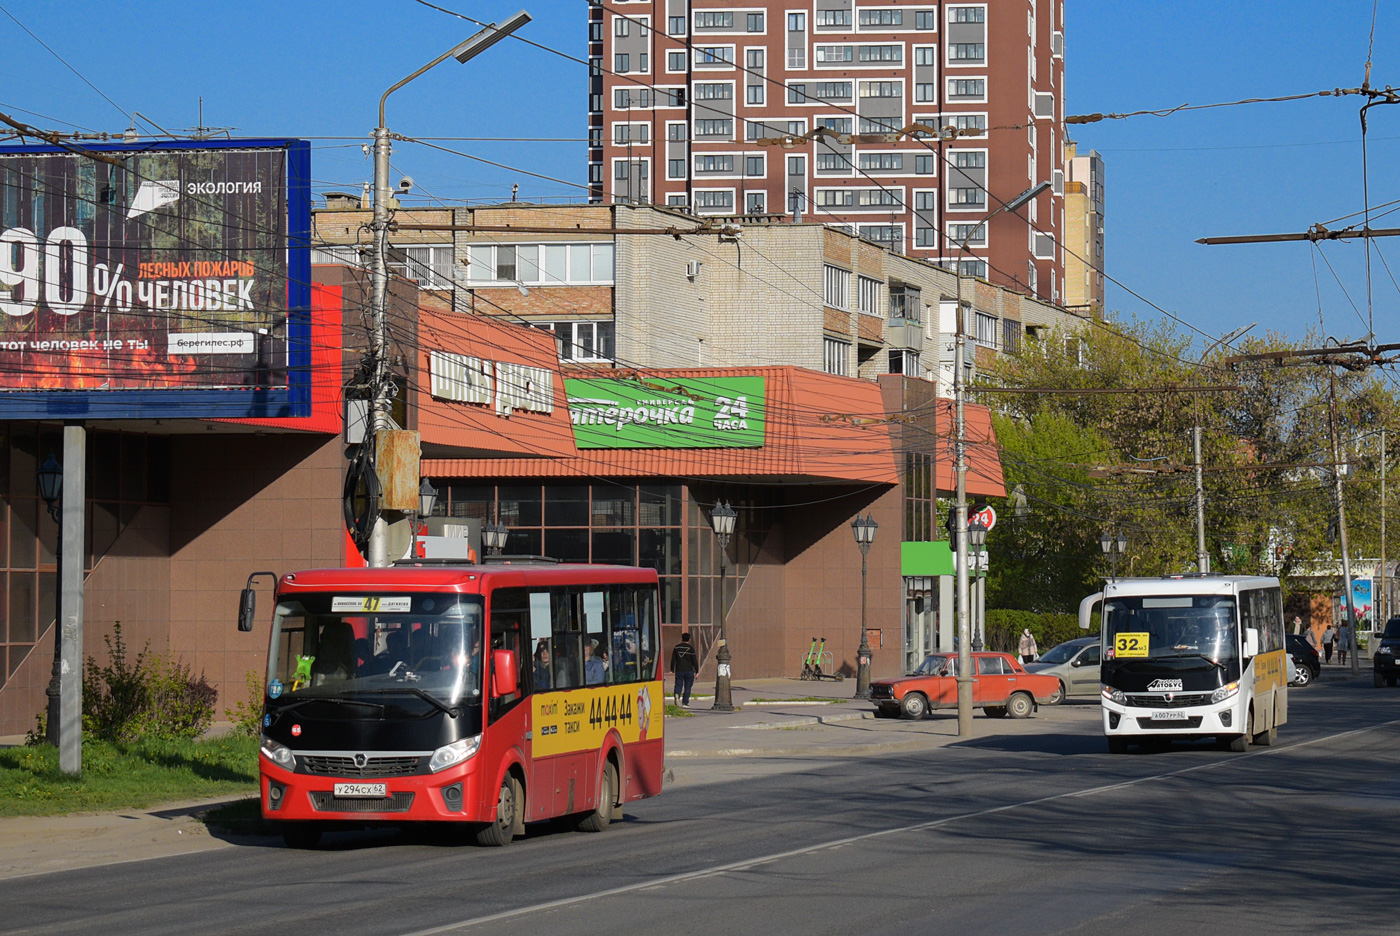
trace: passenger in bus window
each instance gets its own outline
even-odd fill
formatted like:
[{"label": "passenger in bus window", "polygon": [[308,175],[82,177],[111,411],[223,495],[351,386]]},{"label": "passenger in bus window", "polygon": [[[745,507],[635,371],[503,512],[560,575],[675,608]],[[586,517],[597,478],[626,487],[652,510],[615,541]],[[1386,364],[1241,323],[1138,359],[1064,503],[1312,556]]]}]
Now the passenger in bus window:
[{"label": "passenger in bus window", "polygon": [[395,628],[387,631],[384,641],[385,647],[384,652],[376,657],[373,669],[375,674],[384,674],[389,672],[399,663],[405,660],[408,649],[408,643],[406,633],[400,628]]},{"label": "passenger in bus window", "polygon": [[605,665],[601,659],[595,655],[595,647],[597,642],[593,639],[584,643],[585,685],[601,685],[605,680],[606,672]]},{"label": "passenger in bus window", "polygon": [[547,640],[540,639],[535,653],[534,674],[534,689],[537,691],[552,688],[552,672],[550,664],[550,653]]}]

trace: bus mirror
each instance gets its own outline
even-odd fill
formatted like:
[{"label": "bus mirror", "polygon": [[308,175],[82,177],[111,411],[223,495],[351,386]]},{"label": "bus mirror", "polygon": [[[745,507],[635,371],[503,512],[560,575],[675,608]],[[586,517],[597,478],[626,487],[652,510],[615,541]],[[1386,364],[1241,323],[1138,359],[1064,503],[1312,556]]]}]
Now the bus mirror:
[{"label": "bus mirror", "polygon": [[1259,631],[1255,628],[1246,628],[1245,635],[1245,657],[1255,657],[1259,652]]},{"label": "bus mirror", "polygon": [[493,697],[501,697],[513,695],[518,691],[518,682],[515,655],[513,651],[505,649],[498,649],[493,651],[492,664],[493,673],[492,677]]},{"label": "bus mirror", "polygon": [[1091,627],[1093,607],[1097,602],[1101,601],[1104,593],[1100,592],[1091,595],[1082,600],[1079,606],[1079,627],[1084,630],[1089,630]]},{"label": "bus mirror", "polygon": [[238,629],[242,632],[249,632],[253,630],[256,611],[256,592],[250,587],[246,587],[241,591],[238,618]]}]

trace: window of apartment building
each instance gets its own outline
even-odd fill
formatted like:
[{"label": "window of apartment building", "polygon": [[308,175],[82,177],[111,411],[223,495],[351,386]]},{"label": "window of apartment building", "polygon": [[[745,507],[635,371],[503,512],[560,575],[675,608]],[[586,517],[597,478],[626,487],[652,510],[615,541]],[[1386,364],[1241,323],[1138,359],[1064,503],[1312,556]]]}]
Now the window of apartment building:
[{"label": "window of apartment building", "polygon": [[949,190],[949,206],[966,207],[984,207],[986,203],[985,190],[979,187],[957,187]]},{"label": "window of apartment building", "polygon": [[614,162],[615,175],[615,179],[624,180],[629,178],[630,164],[625,161],[619,161]]},{"label": "window of apartment building", "polygon": [[643,109],[652,107],[652,92],[650,88],[617,88],[615,92],[615,109]]},{"label": "window of apartment building", "polygon": [[667,138],[671,141],[682,142],[687,139],[686,126],[684,123],[676,122],[667,124]]},{"label": "window of apartment building", "polygon": [[634,124],[617,124],[614,128],[614,140],[615,144],[644,143],[649,143],[650,125],[642,123]]},{"label": "window of apartment building", "polygon": [[937,16],[936,11],[928,10],[923,10],[915,12],[915,30],[937,30]]},{"label": "window of apartment building", "polygon": [[759,84],[752,84],[747,86],[746,92],[746,102],[751,105],[760,105],[765,103],[765,89],[763,85]]},{"label": "window of apartment building", "polygon": [[859,225],[857,231],[858,235],[863,238],[874,242],[892,250],[897,250],[903,245],[903,225]]},{"label": "window of apartment building", "polygon": [[858,276],[858,313],[877,316],[881,314],[881,282],[875,278],[863,276]]},{"label": "window of apartment building", "polygon": [[762,69],[765,65],[765,50],[761,48],[746,50],[746,63],[748,68],[755,69]]},{"label": "window of apartment building", "polygon": [[851,272],[832,265],[828,264],[824,266],[824,300],[826,304],[836,309],[845,310],[849,309],[849,297]]},{"label": "window of apartment building", "polygon": [[978,259],[968,259],[959,261],[958,268],[961,275],[986,279],[987,274],[987,268],[986,261]]},{"label": "window of apartment building", "polygon": [[825,128],[839,134],[850,134],[853,129],[853,122],[851,118],[847,117],[825,117],[817,119],[817,126]]},{"label": "window of apartment building", "polygon": [[949,78],[948,83],[948,96],[950,100],[965,99],[973,99],[980,100],[986,97],[986,80],[982,78],[963,79],[959,78]]},{"label": "window of apartment building", "polygon": [[922,306],[921,297],[921,290],[916,287],[904,285],[892,285],[889,291],[889,317],[892,324],[898,324],[904,322],[919,324]]},{"label": "window of apartment building", "polygon": [[986,167],[986,151],[956,150],[951,153],[953,167],[961,169],[982,169]]},{"label": "window of apartment building", "polygon": [[750,141],[766,137],[800,136],[806,133],[806,122],[802,120],[787,121],[786,123],[767,123],[759,121],[749,120],[747,124],[747,137]]},{"label": "window of apartment building", "polygon": [[932,248],[937,246],[936,228],[931,227],[922,226],[916,227],[915,236],[915,246],[923,248]]},{"label": "window of apartment building", "polygon": [[937,103],[937,85],[933,82],[917,83],[915,86],[915,100],[920,103],[929,102]]},{"label": "window of apartment building", "polygon": [[817,45],[815,49],[815,62],[820,64],[847,63],[854,61],[854,48],[849,45]]},{"label": "window of apartment building", "polygon": [[918,174],[925,174],[932,175],[937,173],[936,155],[931,154],[917,154],[914,159],[914,171]]},{"label": "window of apartment building", "polygon": [[1022,332],[1022,323],[1012,319],[1002,319],[1002,347],[1005,352],[1014,354],[1019,352],[1021,348]]},{"label": "window of apartment building", "polygon": [[615,62],[614,71],[618,73],[625,73],[630,71],[630,56],[626,53],[615,54]]},{"label": "window of apartment building", "polygon": [[747,31],[751,33],[764,33],[764,14],[760,12],[758,13],[747,13]]},{"label": "window of apartment building", "polygon": [[763,214],[766,210],[766,193],[762,192],[748,192],[745,198],[745,211],[749,214]]},{"label": "window of apartment building", "polygon": [[852,93],[853,83],[849,81],[838,81],[834,82],[815,82],[815,98],[822,102],[839,102],[852,100]]},{"label": "window of apartment building", "polygon": [[933,66],[938,64],[936,47],[928,46],[919,46],[914,49],[914,64],[917,66]]},{"label": "window of apartment building", "polygon": [[819,171],[843,171],[851,168],[851,164],[846,154],[829,152],[820,152],[815,155],[815,168]]},{"label": "window of apartment building", "polygon": [[986,131],[986,114],[954,114],[952,115],[943,115],[943,119],[958,130],[975,131],[980,134]]},{"label": "window of apartment building", "polygon": [[805,176],[805,157],[797,156],[789,156],[787,160],[787,167],[789,176]]},{"label": "window of apartment building", "polygon": [[668,178],[673,179],[682,179],[686,178],[685,159],[670,159],[668,162]]},{"label": "window of apartment building", "polygon": [[600,93],[591,93],[589,96],[589,110],[592,112],[601,112],[603,108],[604,96]]},{"label": "window of apartment building", "polygon": [[734,192],[727,190],[721,191],[694,191],[694,206],[698,209],[718,209],[732,211],[734,207]]},{"label": "window of apartment building", "polygon": [[902,83],[894,81],[863,81],[859,83],[860,98],[902,98]]},{"label": "window of apartment building", "polygon": [[903,44],[891,44],[889,45],[865,45],[859,46],[858,60],[862,62],[883,62],[898,63],[903,61]]},{"label": "window of apartment building", "polygon": [[765,161],[763,156],[747,156],[745,159],[745,175],[749,177],[763,177],[765,174]]},{"label": "window of apartment building", "polygon": [[860,10],[858,23],[862,26],[903,26],[903,11],[895,9],[878,9],[870,10]]},{"label": "window of apartment building", "polygon": [[983,313],[978,311],[975,315],[975,343],[981,346],[991,348],[997,348],[998,328],[998,319],[994,316]]},{"label": "window of apartment building", "polygon": [[729,82],[698,82],[693,85],[693,100],[728,100],[733,98],[733,84]]},{"label": "window of apartment building", "polygon": [[[685,208],[688,206],[687,197],[683,194],[673,194],[667,196],[666,203],[668,207]],[[682,171],[684,166],[684,162],[680,160],[682,167]]]},{"label": "window of apartment building", "polygon": [[965,242],[970,246],[981,246],[986,244],[986,226],[984,221],[975,223],[955,223],[949,225],[949,238],[960,245]]},{"label": "window of apartment building", "polygon": [[626,37],[629,35],[630,21],[624,17],[619,16],[614,18],[614,34],[618,37]]},{"label": "window of apartment building", "polygon": [[602,42],[603,38],[603,24],[600,22],[593,22],[589,24],[589,38],[590,42]]},{"label": "window of apartment building", "polygon": [[643,52],[638,54],[638,71],[645,73],[649,71],[648,53]]},{"label": "window of apartment building", "polygon": [[695,124],[695,134],[696,138],[710,136],[728,136],[732,135],[733,120],[729,119],[696,119]]},{"label": "window of apartment building", "polygon": [[807,103],[808,99],[807,94],[807,85],[804,83],[794,83],[788,85],[787,92],[787,99],[788,103],[795,104]]},{"label": "window of apartment building", "polygon": [[603,166],[599,163],[591,163],[588,169],[589,183],[601,183],[603,180]]},{"label": "window of apartment building", "polygon": [[683,36],[686,32],[686,21],[684,16],[673,16],[668,18],[668,34],[674,36]]},{"label": "window of apartment building", "polygon": [[614,248],[612,243],[544,243],[509,245],[471,245],[467,248],[468,266],[467,279],[474,284],[485,283],[547,285],[611,284],[613,280]]},{"label": "window of apartment building", "polygon": [[903,201],[899,192],[880,188],[856,189],[856,206],[861,207],[903,207]]},{"label": "window of apartment building", "polygon": [[896,153],[861,153],[858,157],[859,169],[898,172],[903,171],[904,154]]},{"label": "window of apartment building", "polygon": [[558,346],[560,359],[568,361],[612,361],[615,356],[615,323],[610,322],[575,322],[541,323],[533,327],[553,333]]},{"label": "window of apartment building", "polygon": [[734,167],[734,155],[723,155],[697,155],[694,159],[696,172],[732,172]]},{"label": "window of apartment building", "polygon": [[919,358],[919,352],[906,349],[892,349],[889,353],[889,373],[917,377],[922,375]]},{"label": "window of apartment building", "polygon": [[861,117],[858,124],[861,133],[895,133],[901,129],[901,117]]},{"label": "window of apartment building", "polygon": [[914,195],[915,211],[929,211],[936,210],[937,206],[937,190],[929,191],[916,191]]},{"label": "window of apartment building", "polygon": [[849,360],[851,343],[824,335],[824,369],[826,373],[844,376],[849,375]]},{"label": "window of apartment building", "polygon": [[853,207],[855,203],[855,190],[846,188],[838,189],[819,189],[816,193],[815,203],[818,207],[829,208]]},{"label": "window of apartment building", "polygon": [[694,15],[695,28],[718,28],[729,29],[733,27],[733,13],[724,11],[707,11],[701,12],[697,11]]},{"label": "window of apartment building", "polygon": [[949,12],[949,23],[985,23],[985,8],[980,6],[969,6],[967,7],[950,7]]},{"label": "window of apartment building", "polygon": [[806,30],[805,21],[805,13],[798,12],[788,13],[788,32],[803,32]]},{"label": "window of apartment building", "polygon": [[949,45],[950,60],[957,62],[983,62],[985,58],[985,43],[953,43]]},{"label": "window of apartment building", "polygon": [[732,46],[695,46],[694,51],[694,62],[698,65],[707,65],[722,64],[733,65]]},{"label": "window of apartment building", "polygon": [[683,51],[672,51],[667,53],[667,68],[668,72],[677,73],[686,71],[686,53]]},{"label": "window of apartment building", "polygon": [[815,24],[816,28],[831,28],[848,27],[852,25],[852,15],[850,10],[817,10]]}]

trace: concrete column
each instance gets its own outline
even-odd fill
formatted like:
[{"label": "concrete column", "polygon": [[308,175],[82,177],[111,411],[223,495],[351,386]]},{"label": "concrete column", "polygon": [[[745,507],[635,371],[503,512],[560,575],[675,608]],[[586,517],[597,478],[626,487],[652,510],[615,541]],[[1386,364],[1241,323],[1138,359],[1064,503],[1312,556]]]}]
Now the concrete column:
[{"label": "concrete column", "polygon": [[76,776],[81,773],[82,739],[82,675],[85,527],[85,428],[81,425],[65,425],[63,432],[63,482],[61,508],[61,527],[63,548],[59,578],[61,601],[61,638],[59,764],[62,773]]}]

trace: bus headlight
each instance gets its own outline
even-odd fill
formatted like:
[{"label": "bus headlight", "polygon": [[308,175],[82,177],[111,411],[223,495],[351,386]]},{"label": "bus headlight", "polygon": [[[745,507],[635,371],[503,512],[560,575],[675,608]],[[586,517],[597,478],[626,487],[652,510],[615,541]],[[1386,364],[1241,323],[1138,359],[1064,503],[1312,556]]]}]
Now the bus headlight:
[{"label": "bus headlight", "polygon": [[473,756],[479,748],[481,736],[478,735],[462,739],[434,750],[428,765],[431,772],[435,773],[457,764]]},{"label": "bus headlight", "polygon": [[271,761],[289,771],[295,769],[295,759],[292,750],[264,735],[261,738],[261,752]]},{"label": "bus headlight", "polygon": [[1126,705],[1127,699],[1125,694],[1121,690],[1105,686],[1102,690],[1102,697],[1115,703],[1121,705]]},{"label": "bus headlight", "polygon": [[1211,697],[1211,703],[1217,703],[1222,702],[1238,694],[1239,688],[1238,682],[1232,682],[1215,690]]}]

